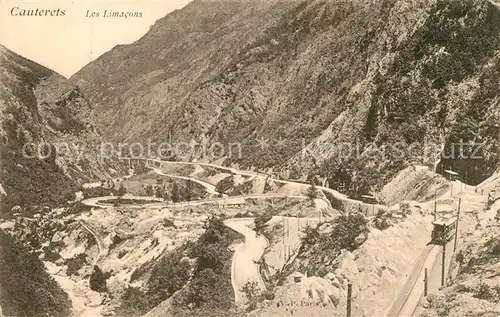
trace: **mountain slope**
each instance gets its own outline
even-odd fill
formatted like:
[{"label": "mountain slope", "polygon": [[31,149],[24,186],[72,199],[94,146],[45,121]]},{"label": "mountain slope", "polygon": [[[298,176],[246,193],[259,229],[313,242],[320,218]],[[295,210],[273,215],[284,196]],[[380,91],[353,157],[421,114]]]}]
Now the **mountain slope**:
[{"label": "mountain slope", "polygon": [[7,316],[33,316],[37,315],[62,316],[71,316],[71,302],[66,294],[52,277],[46,272],[42,261],[38,259],[37,255],[31,254],[23,247],[18,244],[0,228],[0,300],[1,312]]},{"label": "mountain slope", "polygon": [[[497,74],[500,16],[498,9],[488,1],[462,2],[450,0],[406,1],[402,0],[340,2],[319,0],[283,1],[196,1],[158,21],[145,36],[134,44],[118,47],[85,67],[72,78],[96,106],[99,127],[115,141],[167,141],[174,144],[192,140],[222,145],[226,164],[265,168],[273,167],[287,178],[318,173],[328,176],[332,187],[342,187],[353,196],[359,196],[377,188],[397,172],[411,163],[425,164],[443,171],[451,168],[461,173],[466,182],[478,183],[498,167],[499,142],[497,90],[499,78]],[[439,161],[439,154],[444,150],[447,155],[461,138],[466,144],[463,153],[470,156],[478,147],[474,142],[484,142],[480,159],[453,157]],[[233,143],[241,144],[242,150],[230,153],[227,146]],[[200,153],[189,153],[180,159],[192,159]]]},{"label": "mountain slope", "polygon": [[[157,21],[146,35],[133,44],[118,46],[83,68],[71,78],[84,92],[99,114],[98,119],[99,128],[114,141],[144,141],[148,138],[165,141],[175,122],[183,116],[182,103],[197,86],[219,74],[248,43],[254,40],[281,11],[289,5],[286,1],[271,0],[249,1],[198,1],[191,3],[181,10],[176,11]],[[262,26],[256,30],[255,25]]]},{"label": "mountain slope", "polygon": [[14,205],[26,206],[45,205],[53,206],[71,200],[79,182],[89,178],[95,178],[107,175],[109,162],[100,159],[98,149],[100,137],[93,123],[92,112],[81,92],[61,76],[46,68],[22,57],[0,45],[0,120],[1,124],[0,133],[1,142],[0,159],[0,182],[4,192],[0,195],[2,211],[8,211]]}]

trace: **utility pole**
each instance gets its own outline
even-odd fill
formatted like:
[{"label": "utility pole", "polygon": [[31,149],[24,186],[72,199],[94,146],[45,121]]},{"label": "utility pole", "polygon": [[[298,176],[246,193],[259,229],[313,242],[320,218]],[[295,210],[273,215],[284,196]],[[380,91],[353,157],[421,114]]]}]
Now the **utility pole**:
[{"label": "utility pole", "polygon": [[426,297],[428,293],[428,270],[429,269],[425,268],[424,277],[424,297]]},{"label": "utility pole", "polygon": [[444,286],[445,282],[445,273],[446,251],[446,247],[447,241],[445,236],[444,239],[442,257],[442,263],[441,286]]},{"label": "utility pole", "polygon": [[437,218],[437,187],[435,190],[435,196],[434,211],[434,222]]},{"label": "utility pole", "polygon": [[283,247],[285,243],[285,220],[283,217],[283,223],[282,227],[283,233],[282,235],[283,239]]},{"label": "utility pole", "polygon": [[457,215],[456,227],[454,243],[454,252],[456,252],[457,242],[459,226],[460,215],[461,203],[461,198],[459,198],[458,208]]},{"label": "utility pole", "polygon": [[287,230],[286,228],[287,232],[287,237],[290,237],[290,228],[288,220],[288,218],[286,218],[285,222],[286,220]]},{"label": "utility pole", "polygon": [[350,283],[348,283],[347,298],[347,317],[351,317],[351,306],[352,288],[352,284]]}]

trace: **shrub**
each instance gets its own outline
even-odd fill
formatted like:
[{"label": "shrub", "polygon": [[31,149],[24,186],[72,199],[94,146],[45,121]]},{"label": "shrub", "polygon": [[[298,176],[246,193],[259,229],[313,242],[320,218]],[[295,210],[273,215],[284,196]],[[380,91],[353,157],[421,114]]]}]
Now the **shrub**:
[{"label": "shrub", "polygon": [[34,254],[29,253],[27,249],[22,244],[16,243],[0,228],[0,282],[2,289],[2,304],[3,314],[10,316],[40,316],[44,315],[53,316],[69,316],[72,314],[71,309],[71,302],[65,292],[61,289],[59,285],[46,271],[42,261]]},{"label": "shrub", "polygon": [[234,183],[234,179],[232,175],[231,175],[227,177],[218,182],[215,188],[216,191],[220,193],[224,193],[233,187]]},{"label": "shrub", "polygon": [[494,295],[493,291],[489,285],[483,282],[481,282],[477,287],[474,293],[473,297],[486,300],[491,299]]},{"label": "shrub", "polygon": [[115,310],[115,315],[119,317],[138,317],[142,316],[148,312],[151,308],[150,298],[144,292],[137,288],[131,287],[127,287],[125,291],[121,298],[120,302],[120,306]]},{"label": "shrub", "polygon": [[258,235],[260,234],[264,234],[265,231],[267,227],[267,222],[271,220],[273,216],[266,212],[266,213],[258,215],[258,216],[254,218],[255,231],[256,231]]},{"label": "shrub", "polygon": [[302,244],[307,245],[315,245],[318,241],[320,237],[320,235],[317,228],[314,228],[310,226],[307,226],[303,231],[304,234],[302,238],[301,237]]},{"label": "shrub", "polygon": [[247,281],[249,282],[245,283],[241,290],[245,295],[246,298],[248,302],[246,303],[248,304],[247,309],[249,311],[255,310],[261,294],[260,295],[260,290],[257,282],[253,282]]},{"label": "shrub", "polygon": [[389,228],[391,225],[390,221],[387,218],[383,217],[382,218],[376,217],[374,220],[374,225],[377,229],[381,230],[385,230]]},{"label": "shrub", "polygon": [[66,260],[65,263],[67,266],[66,274],[69,276],[77,274],[78,270],[80,270],[83,266],[87,264],[87,258],[85,253],[81,253],[76,255],[72,258]]},{"label": "shrub", "polygon": [[338,248],[342,249],[346,249],[350,251],[354,251],[359,246],[355,239],[362,234],[369,234],[368,221],[362,214],[356,213],[350,213],[346,215],[342,215],[334,220],[334,228],[331,235],[334,235],[335,239],[338,243]]},{"label": "shrub", "polygon": [[90,289],[97,292],[106,292],[107,290],[107,280],[110,276],[109,273],[104,273],[98,266],[94,266],[94,269],[90,277],[89,282]]}]

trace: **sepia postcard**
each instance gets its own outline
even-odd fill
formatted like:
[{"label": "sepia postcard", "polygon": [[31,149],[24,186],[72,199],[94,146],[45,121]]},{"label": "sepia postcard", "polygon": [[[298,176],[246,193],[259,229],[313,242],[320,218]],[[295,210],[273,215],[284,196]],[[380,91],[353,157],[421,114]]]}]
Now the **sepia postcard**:
[{"label": "sepia postcard", "polygon": [[163,317],[167,316],[236,317],[500,317],[500,0],[0,0],[0,317]]}]

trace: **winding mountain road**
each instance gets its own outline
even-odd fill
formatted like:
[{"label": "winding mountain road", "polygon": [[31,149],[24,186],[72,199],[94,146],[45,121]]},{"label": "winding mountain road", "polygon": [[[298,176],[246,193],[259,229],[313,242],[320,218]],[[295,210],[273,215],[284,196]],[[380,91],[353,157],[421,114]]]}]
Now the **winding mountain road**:
[{"label": "winding mountain road", "polygon": [[207,193],[211,194],[212,195],[217,195],[219,194],[216,190],[214,185],[211,184],[195,178],[185,176],[181,176],[163,173],[160,169],[156,168],[153,168],[153,171],[158,175],[164,176],[166,177],[179,179],[191,181],[201,185],[206,189]]},{"label": "winding mountain road", "polygon": [[240,233],[245,237],[245,241],[237,246],[236,247],[233,257],[231,273],[231,278],[235,295],[235,303],[242,306],[245,302],[245,295],[242,291],[243,286],[248,282],[256,282],[261,291],[266,289],[266,288],[259,271],[259,264],[257,263],[265,251],[269,243],[263,235],[259,235],[249,227],[254,224],[254,218],[235,218],[224,221],[226,226]]},{"label": "winding mountain road", "polygon": [[[154,162],[160,164],[169,164],[192,165],[196,165],[208,167],[225,171],[238,175],[260,177],[265,177],[272,181],[276,183],[287,184],[293,184],[294,186],[298,186],[306,188],[311,186],[308,184],[291,180],[287,180],[272,178],[269,174],[261,172],[257,172],[245,170],[240,170],[235,168],[217,165],[208,163],[168,161],[156,159],[144,158],[133,158],[125,157],[121,160],[144,160],[148,162]],[[360,204],[364,204],[368,206],[380,209],[380,208],[384,209],[386,207],[382,205],[367,204],[354,199],[348,197],[348,196],[328,187],[320,186],[316,186],[317,189],[330,194],[333,197],[338,200],[355,205]]]},{"label": "winding mountain road", "polygon": [[[258,286],[261,290],[265,290],[265,285],[260,274],[258,262],[264,253],[269,244],[266,238],[262,235],[258,235],[255,231],[250,228],[254,222],[254,218],[236,218],[229,219],[224,222],[226,226],[240,233],[245,237],[245,241],[236,246],[232,263],[231,278],[235,295],[235,304],[242,305],[246,302],[245,295],[242,291],[243,286],[248,282],[256,282]],[[214,198],[197,201],[191,201],[180,203],[170,204],[160,201],[142,205],[142,207],[157,208],[174,207],[193,206],[214,203],[218,203],[223,205],[247,199],[293,198],[304,200],[310,199],[306,196],[296,195],[290,195],[278,193],[245,195],[221,198]],[[205,187],[210,194],[218,194],[213,185],[192,177],[172,175],[163,173],[159,168],[153,168],[154,172],[159,175],[193,181]],[[117,199],[120,197],[111,196],[86,199],[81,202],[88,206],[101,208],[112,207],[112,205],[104,205],[99,201]],[[230,173],[258,177],[268,177],[268,174],[235,170],[237,169],[223,167],[211,164],[200,164],[199,165],[232,171]],[[81,222],[82,226],[90,232],[95,237],[98,242],[100,255],[102,254],[105,247],[97,234],[85,222]],[[330,202],[324,199],[318,198],[313,201],[319,211],[329,208]],[[273,180],[286,184],[291,184],[303,186],[308,188],[310,185],[284,180]],[[151,197],[128,196],[127,199],[150,200],[158,200]],[[174,162],[174,164],[193,164],[195,163]],[[339,192],[325,188],[325,189],[334,193]],[[100,259],[101,255],[96,261]]]},{"label": "winding mountain road", "polygon": [[105,244],[101,238],[96,232],[94,228],[84,220],[79,220],[79,224],[93,236],[96,241],[98,248],[98,256],[94,259],[93,266],[97,265],[97,264],[104,256],[105,250],[107,249]]}]

